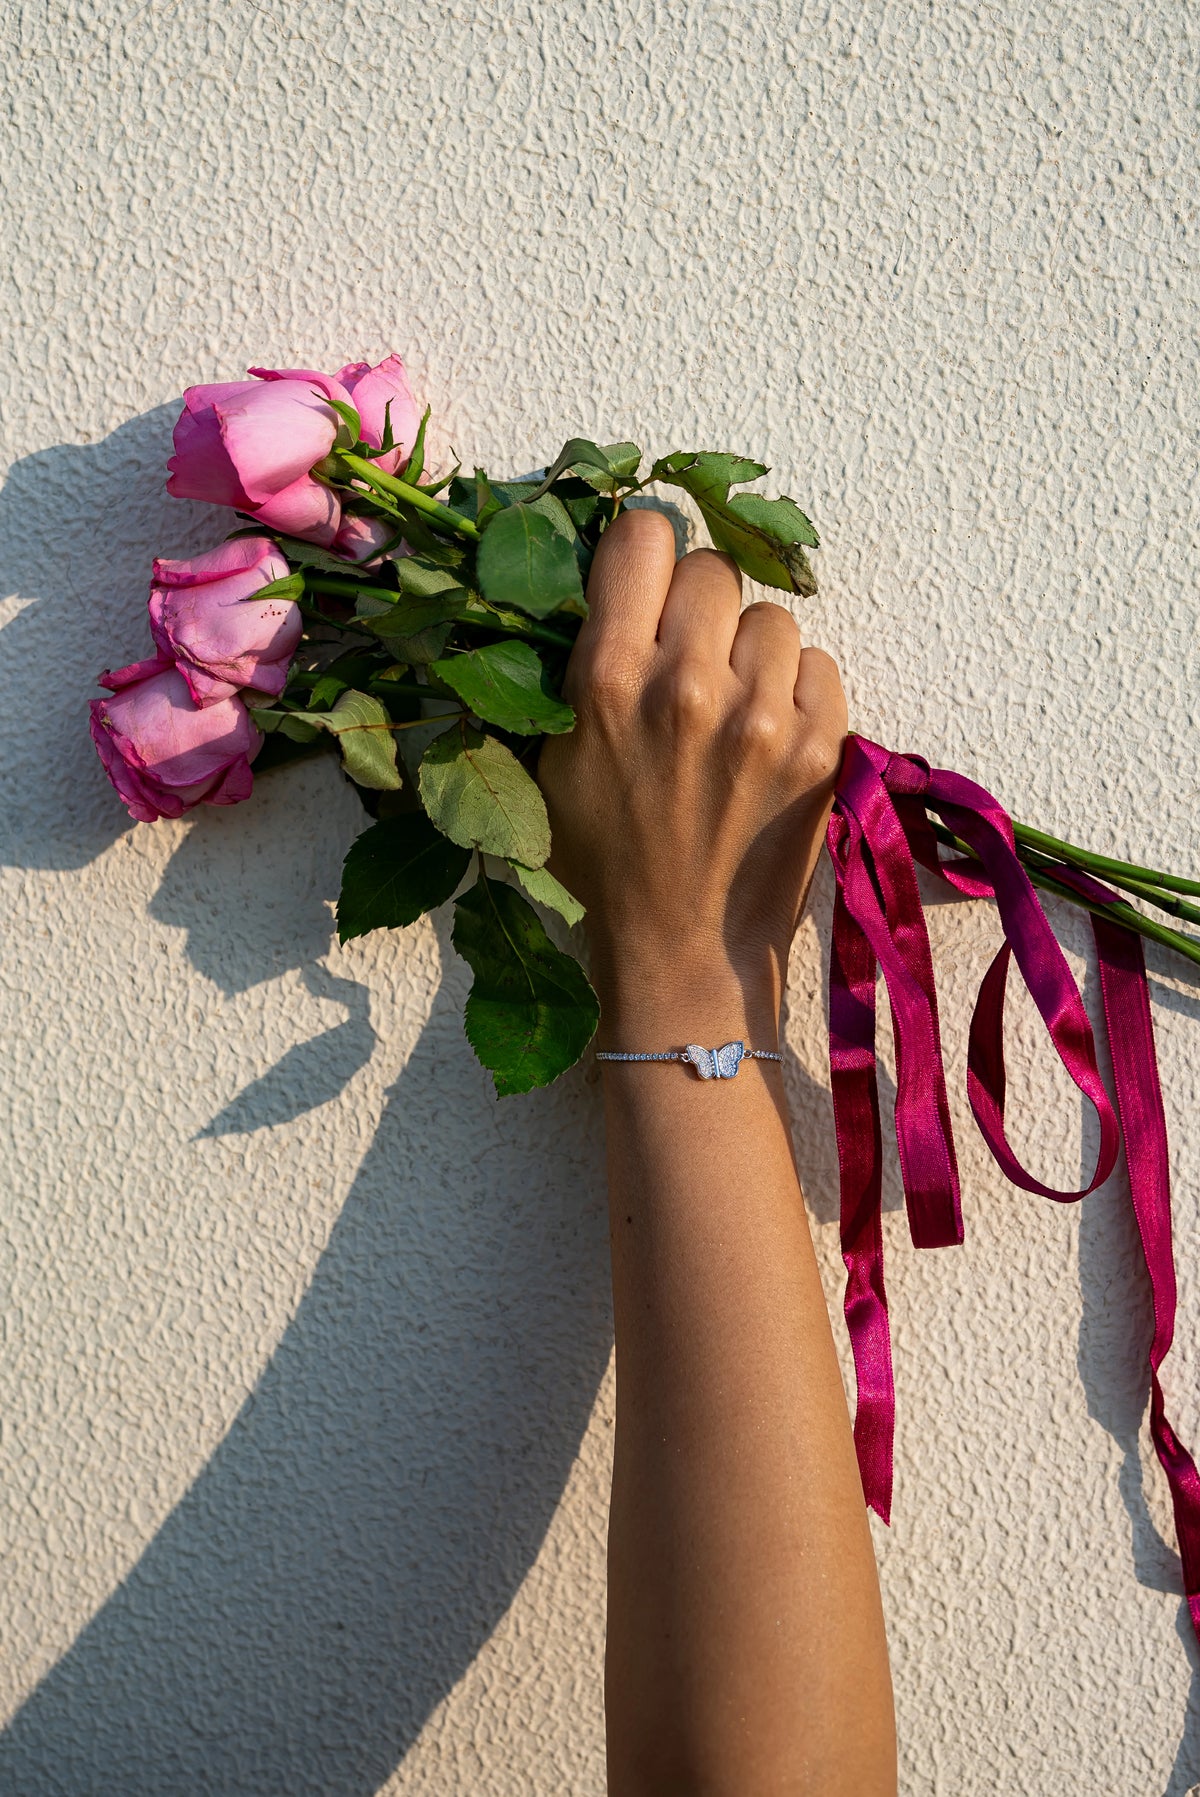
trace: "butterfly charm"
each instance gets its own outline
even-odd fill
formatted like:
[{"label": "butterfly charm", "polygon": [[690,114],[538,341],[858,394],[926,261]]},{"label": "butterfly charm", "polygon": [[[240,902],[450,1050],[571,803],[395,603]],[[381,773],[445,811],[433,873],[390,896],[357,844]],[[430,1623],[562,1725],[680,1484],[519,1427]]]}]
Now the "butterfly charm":
[{"label": "butterfly charm", "polygon": [[694,1044],[686,1044],[683,1057],[695,1067],[700,1078],[705,1080],[713,1078],[719,1079],[735,1077],[745,1052],[745,1044],[741,1041],[732,1041],[718,1048],[710,1049]]}]

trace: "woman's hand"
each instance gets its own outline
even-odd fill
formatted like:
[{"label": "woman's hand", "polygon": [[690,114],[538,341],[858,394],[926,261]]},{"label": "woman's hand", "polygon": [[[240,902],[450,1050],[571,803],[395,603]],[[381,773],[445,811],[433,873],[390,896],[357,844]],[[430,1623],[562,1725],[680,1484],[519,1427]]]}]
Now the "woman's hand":
[{"label": "woman's hand", "polygon": [[797,623],[784,607],[764,602],[741,610],[741,578],[731,559],[706,549],[675,559],[673,530],[662,514],[640,509],[625,512],[601,539],[588,586],[589,612],[571,659],[564,693],[579,713],[574,732],[545,741],[538,770],[553,826],[552,870],[587,907],[594,975],[608,1025],[667,1024],[661,1001],[684,979],[719,1028],[726,1017],[774,1033],[789,951],[821,842],[846,729],[846,708],[836,666],[823,651],[802,647]]}]

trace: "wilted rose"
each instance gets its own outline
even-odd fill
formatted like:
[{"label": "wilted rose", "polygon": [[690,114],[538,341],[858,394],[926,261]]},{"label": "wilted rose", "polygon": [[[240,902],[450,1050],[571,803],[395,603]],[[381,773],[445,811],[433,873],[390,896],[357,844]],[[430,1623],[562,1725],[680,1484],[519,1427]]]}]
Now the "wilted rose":
[{"label": "wilted rose", "polygon": [[267,537],[251,536],[231,540],[215,549],[185,560],[155,559],[149,607],[152,633],[161,652],[176,662],[194,701],[205,707],[246,687],[274,696],[282,692],[303,625],[298,605],[283,598],[254,599],[257,590],[290,574],[287,560]]},{"label": "wilted rose", "polygon": [[264,741],[243,701],[233,696],[202,707],[194,702],[181,672],[161,656],[101,675],[99,683],[109,688],[111,696],[91,701],[91,732],[109,778],[134,819],[148,822],[163,817],[176,818],[200,803],[233,804],[249,797],[252,787],[251,763]]}]

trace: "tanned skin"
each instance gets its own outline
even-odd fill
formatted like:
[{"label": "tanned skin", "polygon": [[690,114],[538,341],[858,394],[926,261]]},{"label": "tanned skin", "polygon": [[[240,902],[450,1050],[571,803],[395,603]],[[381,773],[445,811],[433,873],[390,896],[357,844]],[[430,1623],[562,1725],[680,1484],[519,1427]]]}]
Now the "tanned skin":
[{"label": "tanned skin", "polygon": [[[618,1416],[610,1520],[606,1696],[609,1792],[621,1797],[895,1797],[896,1755],[891,1684],[877,1576],[845,1398],[795,1165],[779,1063],[745,1060],[735,1079],[702,1081],[680,1063],[604,1064]],[[589,614],[570,661],[565,693],[579,713],[574,733],[546,740],[539,769],[554,832],[553,870],[587,907],[592,975],[602,1006],[598,1048],[663,1051],[690,1042],[775,1049],[791,946],[823,835],[847,722],[836,664],[802,642],[791,612],[773,603],[741,607],[741,579],[730,559],[702,549],[676,561],[672,527],[657,512],[625,512],[602,538],[588,585]]]}]

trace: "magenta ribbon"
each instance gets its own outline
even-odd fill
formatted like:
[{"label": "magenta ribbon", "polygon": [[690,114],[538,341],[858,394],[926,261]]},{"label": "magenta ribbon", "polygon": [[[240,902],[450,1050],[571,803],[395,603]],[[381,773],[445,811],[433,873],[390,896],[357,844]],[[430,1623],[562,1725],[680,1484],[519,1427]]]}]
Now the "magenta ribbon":
[{"label": "magenta ribbon", "polygon": [[[1119,896],[1085,874],[1056,868],[1055,878],[1110,914],[1092,916],[1117,1103],[1114,1109],[1098,1070],[1093,1032],[1077,985],[1016,851],[1011,820],[995,799],[973,781],[851,735],[847,744],[826,839],[837,879],[830,957],[830,1064],[840,1169],[842,1254],[847,1271],[845,1307],[859,1390],[853,1436],[866,1500],[886,1523],[891,1515],[895,1400],[881,1228],[882,1145],[875,1049],[876,969],[883,971],[892,1016],[896,1062],[895,1126],[910,1233],[917,1248],[963,1241],[960,1187],[946,1088],[932,960],[916,876],[918,862],[967,896],[995,898],[1005,939],[981,984],[970,1028],[967,1085],[971,1109],[992,1154],[1012,1183],[1058,1202],[1078,1202],[1111,1175],[1124,1136],[1131,1199],[1153,1297],[1154,1332],[1150,1355],[1152,1437],[1170,1486],[1190,1619],[1200,1641],[1200,1474],[1166,1417],[1159,1371],[1173,1339],[1176,1307],[1167,1137],[1141,940],[1118,920]],[[1087,1186],[1069,1193],[1048,1187],[1021,1166],[1005,1136],[1004,995],[1010,960],[1014,957],[1062,1064],[1098,1114],[1099,1140],[1095,1170]],[[942,861],[926,809],[933,810],[972,856]]]}]

